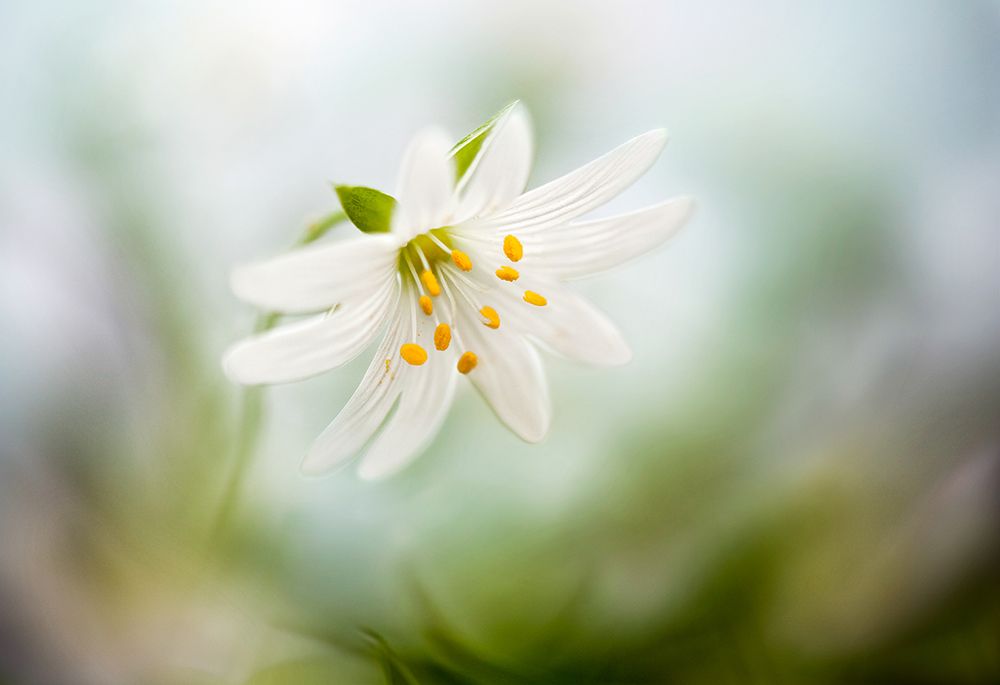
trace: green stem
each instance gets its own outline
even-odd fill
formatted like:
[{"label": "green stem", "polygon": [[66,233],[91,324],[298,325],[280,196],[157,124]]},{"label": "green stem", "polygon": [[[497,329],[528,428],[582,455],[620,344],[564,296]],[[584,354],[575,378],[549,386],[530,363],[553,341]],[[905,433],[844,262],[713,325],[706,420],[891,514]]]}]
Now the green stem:
[{"label": "green stem", "polygon": [[[264,388],[258,387],[247,387],[241,393],[238,426],[238,430],[232,467],[228,475],[209,539],[210,548],[214,547],[231,523],[249,470],[249,466],[260,436],[263,411]],[[307,245],[319,239],[335,226],[347,219],[345,213],[338,210],[310,223],[295,245],[297,247]],[[258,315],[253,330],[255,334],[263,333],[275,327],[280,321],[282,315],[278,312],[269,312]]]},{"label": "green stem", "polygon": [[347,216],[343,211],[337,210],[315,221],[309,225],[297,244],[300,245],[306,245],[322,237],[330,229],[334,226],[346,220]]}]

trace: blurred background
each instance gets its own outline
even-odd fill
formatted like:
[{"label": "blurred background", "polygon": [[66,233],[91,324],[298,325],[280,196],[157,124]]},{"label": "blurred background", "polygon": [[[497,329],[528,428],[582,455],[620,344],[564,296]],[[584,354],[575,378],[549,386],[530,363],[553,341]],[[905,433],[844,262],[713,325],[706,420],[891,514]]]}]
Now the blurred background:
[{"label": "blurred background", "polygon": [[[552,683],[1000,683],[1000,5],[983,0],[817,3],[688,1],[448,2],[11,1],[0,9],[0,684]],[[232,265],[285,250],[314,218],[338,208],[330,180],[391,189],[407,137],[430,122],[445,125],[457,139],[515,97],[532,113],[538,141],[531,186],[550,180],[650,128],[667,126],[673,139],[654,170],[600,213],[607,215],[685,193],[699,199],[697,216],[668,246],[626,268],[578,285],[621,326],[636,355],[624,369],[592,369],[547,359],[556,417],[542,445],[521,444],[467,386],[428,452],[397,478],[361,483],[350,468],[318,480],[298,473],[306,448],[349,397],[368,360],[302,383],[246,393],[223,379],[221,350],[254,327],[255,314],[227,290]]]}]

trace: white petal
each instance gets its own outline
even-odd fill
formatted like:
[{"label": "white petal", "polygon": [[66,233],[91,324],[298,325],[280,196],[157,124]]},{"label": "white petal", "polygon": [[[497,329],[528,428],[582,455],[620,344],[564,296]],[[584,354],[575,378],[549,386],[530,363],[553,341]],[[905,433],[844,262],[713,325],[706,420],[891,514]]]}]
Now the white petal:
[{"label": "white petal", "polygon": [[318,246],[301,248],[269,260],[235,268],[231,277],[231,288],[238,297],[261,308],[291,313],[310,312],[328,308],[345,300],[370,294],[379,288],[389,277],[396,265],[397,251],[395,241],[387,236],[365,236],[357,238]]},{"label": "white petal", "polygon": [[691,198],[681,197],[628,214],[586,222],[564,224],[523,237],[525,255],[522,266],[545,276],[564,280],[582,277],[610,269],[652,250],[671,237],[681,228],[693,212],[694,202]]},{"label": "white petal", "polygon": [[322,473],[352,458],[368,442],[385,420],[399,395],[406,364],[399,356],[398,351],[410,326],[408,311],[405,317],[403,307],[407,305],[401,301],[396,308],[388,331],[377,349],[373,360],[357,389],[348,402],[313,444],[302,465],[303,472],[310,474]]},{"label": "white petal", "polygon": [[470,310],[462,310],[459,334],[467,348],[478,356],[478,365],[467,375],[501,421],[520,437],[529,442],[538,442],[547,434],[551,420],[551,402],[542,364],[537,352],[531,344],[511,327],[504,325],[501,312],[501,327],[494,330],[483,326]]},{"label": "white petal", "polygon": [[454,162],[449,157],[451,141],[441,129],[433,128],[423,130],[415,136],[404,154],[397,184],[396,198],[399,203],[393,217],[393,231],[403,240],[408,240],[418,233],[443,225],[451,209],[455,171]]},{"label": "white petal", "polygon": [[[553,282],[533,281],[522,270],[522,278],[513,284],[502,284],[494,296],[504,303],[498,309],[502,320],[506,319],[521,332],[538,340],[553,351],[574,361],[601,366],[617,366],[629,362],[633,354],[617,327],[607,316],[571,289]],[[547,305],[539,307],[526,303],[521,297],[525,289],[535,290],[547,299]]]},{"label": "white petal", "polygon": [[455,367],[454,354],[438,352],[427,342],[433,331],[432,327],[420,342],[429,352],[428,362],[420,366],[402,369],[406,375],[398,407],[387,424],[364,456],[358,469],[359,477],[366,479],[382,478],[396,473],[409,463],[427,447],[439,430],[451,405],[458,373]]},{"label": "white petal", "polygon": [[569,221],[604,204],[619,194],[649,169],[666,143],[668,134],[663,130],[654,130],[633,139],[605,155],[562,177],[524,194],[505,210],[481,222],[474,222],[470,229],[502,231],[508,230],[520,236]]},{"label": "white petal", "polygon": [[463,221],[474,216],[488,214],[506,207],[524,191],[531,169],[533,153],[533,138],[530,121],[525,108],[517,104],[498,121],[474,164],[466,174],[460,186],[461,199],[456,214],[456,221]]},{"label": "white petal", "polygon": [[351,360],[367,347],[385,322],[398,294],[398,286],[390,279],[383,288],[368,298],[346,302],[333,312],[283,326],[271,331],[245,339],[229,349],[223,359],[223,367],[230,379],[245,384],[280,383],[303,379],[339,366]]}]

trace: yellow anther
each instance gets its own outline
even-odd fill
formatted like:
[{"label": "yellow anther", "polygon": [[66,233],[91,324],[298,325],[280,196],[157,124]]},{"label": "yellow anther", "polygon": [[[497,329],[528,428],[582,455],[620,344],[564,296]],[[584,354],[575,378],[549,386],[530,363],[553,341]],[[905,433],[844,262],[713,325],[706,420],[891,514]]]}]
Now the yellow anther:
[{"label": "yellow anther", "polygon": [[523,247],[520,241],[513,235],[508,235],[504,237],[503,246],[503,250],[505,254],[511,261],[516,262],[520,260],[523,256]]},{"label": "yellow anther", "polygon": [[412,343],[406,343],[401,346],[400,351],[400,355],[409,365],[418,366],[424,364],[427,360],[427,352],[420,345]]},{"label": "yellow anther", "polygon": [[457,363],[457,368],[460,373],[467,374],[473,370],[477,366],[478,360],[477,356],[472,351],[465,351],[460,357]]},{"label": "yellow anther", "polygon": [[420,307],[424,314],[431,315],[433,311],[433,306],[431,298],[425,295],[419,296],[419,303]]},{"label": "yellow anther", "polygon": [[451,252],[452,259],[456,266],[460,269],[467,272],[472,270],[472,263],[470,257],[465,253],[454,248]]},{"label": "yellow anther", "polygon": [[523,299],[530,304],[537,306],[545,306],[547,302],[546,298],[536,292],[528,290],[524,292]]},{"label": "yellow anther", "polygon": [[442,351],[446,350],[449,347],[451,339],[451,330],[449,324],[445,323],[440,323],[436,328],[434,334],[434,343],[437,350]]},{"label": "yellow anther", "polygon": [[480,313],[486,320],[483,324],[493,329],[499,328],[500,324],[500,319],[498,314],[495,309],[489,306],[485,306],[480,309]]},{"label": "yellow anther", "polygon": [[496,276],[502,280],[510,282],[517,280],[519,277],[519,272],[514,268],[506,266],[502,266],[496,270]]},{"label": "yellow anther", "polygon": [[434,274],[430,270],[426,270],[421,273],[420,278],[424,285],[427,289],[431,296],[438,296],[441,292],[440,286]]}]

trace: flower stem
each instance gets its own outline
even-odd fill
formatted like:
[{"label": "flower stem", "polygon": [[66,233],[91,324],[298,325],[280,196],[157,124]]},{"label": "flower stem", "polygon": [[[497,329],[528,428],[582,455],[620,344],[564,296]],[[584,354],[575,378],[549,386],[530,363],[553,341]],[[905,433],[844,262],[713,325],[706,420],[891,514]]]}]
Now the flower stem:
[{"label": "flower stem", "polygon": [[346,215],[343,211],[337,210],[309,224],[304,233],[298,241],[297,245],[305,245],[315,241],[325,235],[331,228],[347,219]]},{"label": "flower stem", "polygon": [[[241,392],[238,425],[232,466],[227,477],[220,502],[208,540],[209,549],[213,549],[229,528],[238,503],[261,432],[263,409],[264,389],[260,387],[248,387]],[[335,226],[347,219],[344,212],[337,210],[309,224],[296,243],[296,247],[307,245],[319,239]],[[266,312],[258,316],[253,328],[255,335],[271,329],[279,323],[282,315],[278,312]]]}]

